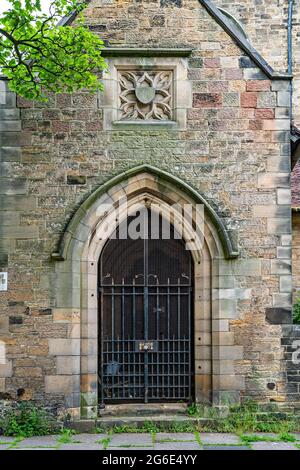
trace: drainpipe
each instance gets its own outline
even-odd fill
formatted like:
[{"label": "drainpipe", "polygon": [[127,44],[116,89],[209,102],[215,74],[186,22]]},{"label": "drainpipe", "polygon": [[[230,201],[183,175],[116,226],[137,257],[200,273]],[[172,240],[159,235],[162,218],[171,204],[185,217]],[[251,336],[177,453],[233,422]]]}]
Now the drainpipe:
[{"label": "drainpipe", "polygon": [[[292,25],[293,19],[293,4],[294,0],[289,0],[288,11],[288,73],[292,75],[293,71],[293,30],[292,32],[293,23]],[[290,117],[292,121],[293,115],[293,85],[291,80],[290,87]]]}]

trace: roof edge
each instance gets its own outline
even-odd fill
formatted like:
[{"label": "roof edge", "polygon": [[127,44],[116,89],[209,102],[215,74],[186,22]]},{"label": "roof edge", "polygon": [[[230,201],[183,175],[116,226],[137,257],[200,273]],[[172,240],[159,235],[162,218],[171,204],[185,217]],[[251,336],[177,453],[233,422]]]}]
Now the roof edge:
[{"label": "roof edge", "polygon": [[294,77],[292,75],[284,72],[278,72],[273,69],[259,53],[250,43],[245,37],[239,30],[238,28],[234,26],[220,10],[215,6],[211,0],[199,0],[200,3],[205,7],[208,12],[217,22],[231,37],[244,51],[263,72],[271,79],[281,79],[290,80]]}]

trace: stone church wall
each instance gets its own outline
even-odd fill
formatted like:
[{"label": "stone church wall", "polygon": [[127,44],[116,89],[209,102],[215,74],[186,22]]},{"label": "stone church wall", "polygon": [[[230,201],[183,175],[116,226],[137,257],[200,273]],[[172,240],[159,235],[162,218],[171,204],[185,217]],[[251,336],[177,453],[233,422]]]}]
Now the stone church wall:
[{"label": "stone church wall", "polygon": [[[192,186],[212,205],[228,229],[235,232],[240,252],[239,259],[226,262],[219,267],[229,279],[215,292],[220,305],[220,316],[216,325],[215,337],[222,347],[223,369],[219,369],[217,389],[229,400],[236,401],[242,398],[281,402],[286,399],[285,370],[281,368],[284,352],[281,345],[282,323],[291,322],[291,222],[290,207],[289,82],[283,79],[270,80],[233,41],[196,0],[156,1],[94,0],[86,11],[86,20],[90,27],[113,47],[157,49],[145,58],[142,52],[127,56],[108,58],[112,70],[117,63],[121,68],[159,70],[172,66],[183,72],[178,80],[186,83],[177,96],[179,121],[173,125],[114,125],[111,118],[118,106],[112,99],[115,83],[112,75],[104,74],[105,93],[92,95],[84,92],[68,95],[51,95],[47,104],[31,103],[7,93],[5,104],[0,105],[1,130],[0,218],[0,269],[8,272],[8,292],[0,292],[0,339],[6,343],[6,364],[0,364],[0,391],[14,398],[39,400],[74,409],[74,416],[80,407],[80,395],[93,386],[80,375],[80,362],[72,359],[86,354],[81,347],[80,307],[57,308],[64,301],[56,296],[56,262],[51,258],[71,217],[89,195],[110,178],[139,164],[147,163],[171,173]],[[158,49],[193,49],[190,55],[166,59]],[[226,357],[233,359],[235,366],[226,368]],[[70,279],[65,275],[65,292],[70,288]]]}]

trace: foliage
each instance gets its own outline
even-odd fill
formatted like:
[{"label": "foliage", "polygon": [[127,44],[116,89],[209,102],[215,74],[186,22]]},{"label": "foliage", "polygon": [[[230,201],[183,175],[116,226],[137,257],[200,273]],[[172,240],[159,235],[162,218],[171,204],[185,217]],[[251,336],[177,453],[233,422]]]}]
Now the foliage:
[{"label": "foliage", "polygon": [[51,434],[56,428],[51,416],[44,410],[27,402],[20,402],[16,408],[8,408],[4,413],[0,421],[0,426],[4,435],[7,436],[15,436],[28,437]]},{"label": "foliage", "polygon": [[132,425],[128,424],[121,425],[117,426],[114,426],[113,431],[113,432],[117,434],[126,433],[156,433],[160,431],[160,429],[159,425],[153,422],[149,421],[145,421],[142,425],[143,426],[137,426],[133,424]]},{"label": "foliage", "polygon": [[189,405],[187,409],[187,413],[190,417],[205,418],[218,418],[220,415],[220,411],[216,408],[200,404],[196,404],[194,403],[190,405]]},{"label": "foliage", "polygon": [[58,443],[63,444],[74,443],[78,442],[73,439],[73,437],[76,433],[75,431],[71,429],[64,428],[61,430],[61,434],[57,440]]},{"label": "foliage", "polygon": [[[245,444],[263,439],[254,435],[245,435],[245,433],[265,432],[278,434],[276,441],[280,440],[284,442],[294,442],[295,438],[291,433],[299,430],[299,416],[292,414],[278,412],[278,408],[271,407],[267,412],[254,402],[247,402],[242,405],[234,405],[230,407],[226,417],[220,417],[220,411],[211,412],[211,417],[202,418],[203,410],[201,406],[193,407],[189,412],[193,411],[193,419],[177,420],[166,422],[143,421],[138,427],[135,423],[115,426],[111,429],[95,428],[96,433],[107,432],[108,436],[101,443],[107,447],[112,434],[129,433],[151,433],[153,441],[157,432],[166,432],[179,433],[192,432],[200,439],[199,432],[226,432],[237,433]],[[57,433],[59,426],[46,411],[28,402],[22,402],[13,407],[3,410],[0,419],[0,428],[5,436],[16,436],[20,438]],[[59,444],[76,442],[74,438],[75,430],[63,428],[57,440]],[[274,440],[267,436],[263,440]]]},{"label": "foliage", "polygon": [[295,303],[293,307],[293,317],[294,323],[299,324],[300,324],[300,297],[298,298],[297,298]]},{"label": "foliage", "polygon": [[[91,91],[95,91],[102,88],[98,72],[104,69],[106,65],[101,53],[104,46],[102,41],[84,25],[83,10],[89,0],[82,0],[86,3],[81,3],[77,0],[52,0],[48,14],[42,13],[40,0],[8,0],[11,7],[0,16],[0,68],[9,81],[9,88],[23,97],[32,100],[47,101],[45,90],[56,93],[71,92],[85,88]],[[79,12],[73,26],[60,26],[58,22],[63,16],[67,16],[74,11]]]},{"label": "foliage", "polygon": [[260,413],[259,405],[257,403],[248,401],[242,405],[231,406],[228,415],[225,419],[219,421],[217,428],[218,431],[225,432],[235,432],[239,433],[248,432],[263,432],[280,433],[283,437],[288,433],[294,429],[297,429],[298,425],[293,416],[283,416],[279,413],[274,412]]},{"label": "foliage", "polygon": [[222,411],[215,408],[211,408],[196,404],[191,406],[187,409],[187,413],[194,418],[199,418],[194,428],[200,431],[215,432],[231,432],[240,434],[246,432],[270,432],[279,433],[280,440],[289,439],[293,439],[289,433],[293,430],[299,429],[299,424],[296,416],[278,412],[278,406],[271,404],[267,407],[269,412],[265,412],[266,406],[262,407],[256,402],[248,400],[241,405],[231,405],[225,416]]},{"label": "foliage", "polygon": [[97,441],[96,442],[103,445],[103,449],[106,450],[107,450],[109,445],[111,441],[111,437],[109,436],[107,437],[106,437]]},{"label": "foliage", "polygon": [[190,416],[197,416],[199,412],[198,407],[198,405],[194,403],[190,405],[189,405],[187,409],[187,414]]},{"label": "foliage", "polygon": [[296,442],[297,440],[295,436],[285,431],[282,432],[275,436],[255,435],[240,435],[240,438],[242,442],[246,444],[250,444],[254,442],[279,442],[277,441],[286,442]]},{"label": "foliage", "polygon": [[295,436],[290,433],[286,431],[282,431],[279,435],[279,439],[284,442],[296,442],[297,440]]}]

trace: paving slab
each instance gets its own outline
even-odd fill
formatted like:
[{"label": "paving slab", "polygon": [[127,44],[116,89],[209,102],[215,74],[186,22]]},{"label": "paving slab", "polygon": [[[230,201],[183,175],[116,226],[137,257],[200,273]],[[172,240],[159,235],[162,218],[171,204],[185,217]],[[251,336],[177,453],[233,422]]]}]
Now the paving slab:
[{"label": "paving slab", "polygon": [[119,451],[124,450],[136,452],[134,451],[142,451],[142,450],[146,451],[150,451],[154,450],[154,447],[151,446],[147,447],[125,447],[119,446],[121,447],[108,447],[110,448],[106,450],[112,451],[111,450]]},{"label": "paving slab", "polygon": [[200,433],[200,439],[203,444],[238,444],[241,442],[240,441],[239,437],[234,434],[218,433]]},{"label": "paving slab", "polygon": [[0,445],[6,444],[9,443],[13,442],[18,438],[14,437],[0,436]]},{"label": "paving slab", "polygon": [[204,446],[203,449],[204,450],[212,450],[214,451],[223,450],[221,451],[226,450],[240,451],[249,450],[249,447],[245,446],[237,446],[227,445],[229,446],[223,445],[217,445],[219,446],[210,445],[208,446]]},{"label": "paving slab", "polygon": [[154,450],[182,450],[182,451],[189,450],[201,450],[200,445],[196,441],[194,442],[172,442],[156,443],[154,446]]},{"label": "paving slab", "polygon": [[111,436],[110,446],[130,445],[139,446],[152,446],[152,438],[151,434],[142,433],[140,434],[116,434]]},{"label": "paving slab", "polygon": [[175,441],[196,441],[196,437],[194,433],[157,433],[156,436],[156,442]]},{"label": "paving slab", "polygon": [[59,448],[59,450],[83,450],[94,450],[101,451],[103,450],[103,446],[100,444],[79,444],[75,444],[71,443],[73,444],[62,444]]},{"label": "paving slab", "polygon": [[36,450],[42,451],[42,450],[46,451],[53,450],[57,450],[53,447],[44,447],[40,446],[42,447],[28,447],[20,448],[6,449],[8,450],[25,451],[38,451]]},{"label": "paving slab", "polygon": [[96,441],[100,441],[108,437],[108,435],[103,433],[104,434],[94,434],[85,433],[81,434],[77,434],[73,436],[73,440],[75,441],[79,441],[80,443],[89,444],[98,444],[100,443]]},{"label": "paving slab", "polygon": [[299,450],[292,444],[294,443],[273,442],[258,442],[251,444],[251,448],[254,450]]},{"label": "paving slab", "polygon": [[254,436],[259,438],[263,440],[264,438],[267,439],[269,438],[274,439],[279,439],[278,436],[278,434],[274,433],[266,433],[258,432],[254,432],[252,433],[243,433],[243,435],[248,436]]},{"label": "paving slab", "polygon": [[49,436],[38,436],[30,438],[25,438],[21,441],[18,443],[18,447],[37,447],[41,446],[45,447],[50,446],[48,447],[56,446],[58,442],[57,443],[57,439],[61,436],[57,435],[53,435]]}]

